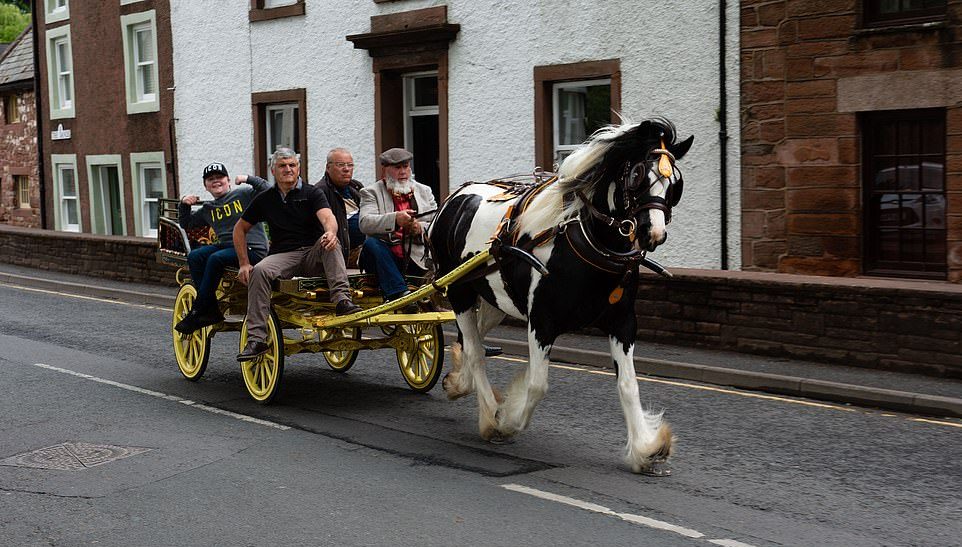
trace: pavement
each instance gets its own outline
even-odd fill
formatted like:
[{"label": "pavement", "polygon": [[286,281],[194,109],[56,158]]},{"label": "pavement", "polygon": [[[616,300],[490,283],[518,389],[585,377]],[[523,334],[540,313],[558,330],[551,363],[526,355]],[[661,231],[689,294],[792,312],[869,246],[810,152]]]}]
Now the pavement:
[{"label": "pavement", "polygon": [[[686,347],[640,341],[635,346],[635,368],[638,373],[653,376],[866,407],[939,417],[962,418],[962,380],[756,355],[702,348]],[[172,307],[176,291],[175,287],[115,281],[0,263],[0,284],[4,284],[161,307]],[[589,334],[568,334],[559,338],[551,352],[551,361],[609,368],[613,367],[608,351],[607,337]],[[523,356],[527,354],[526,330],[517,326],[505,325],[494,328],[487,338],[487,343],[502,346],[506,354]],[[451,325],[444,327],[449,340],[454,340],[455,328]]]}]

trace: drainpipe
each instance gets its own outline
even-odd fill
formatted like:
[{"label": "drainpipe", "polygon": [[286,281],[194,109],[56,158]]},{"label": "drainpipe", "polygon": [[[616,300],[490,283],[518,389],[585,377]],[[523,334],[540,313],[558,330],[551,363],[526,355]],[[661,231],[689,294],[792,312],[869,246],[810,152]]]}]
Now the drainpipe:
[{"label": "drainpipe", "polygon": [[728,245],[728,169],[727,146],[729,137],[727,130],[727,61],[726,34],[727,4],[726,0],[719,0],[719,18],[718,23],[719,31],[719,111],[718,115],[719,129],[720,163],[720,219],[721,249],[721,270],[729,270],[728,261],[729,250]]},{"label": "drainpipe", "polygon": [[43,141],[44,130],[43,121],[41,78],[39,53],[40,37],[38,20],[38,1],[31,2],[32,19],[31,23],[32,29],[34,81],[36,134],[38,180],[39,186],[39,197],[41,229],[47,229],[45,167]]}]

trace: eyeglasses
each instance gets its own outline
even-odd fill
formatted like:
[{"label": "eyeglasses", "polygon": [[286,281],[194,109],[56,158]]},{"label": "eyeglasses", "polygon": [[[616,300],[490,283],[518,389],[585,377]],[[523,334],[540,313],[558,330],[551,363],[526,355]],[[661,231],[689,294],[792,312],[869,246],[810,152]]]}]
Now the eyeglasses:
[{"label": "eyeglasses", "polygon": [[333,165],[337,168],[344,168],[346,167],[352,169],[354,168],[354,163],[342,162],[329,162],[329,164]]}]

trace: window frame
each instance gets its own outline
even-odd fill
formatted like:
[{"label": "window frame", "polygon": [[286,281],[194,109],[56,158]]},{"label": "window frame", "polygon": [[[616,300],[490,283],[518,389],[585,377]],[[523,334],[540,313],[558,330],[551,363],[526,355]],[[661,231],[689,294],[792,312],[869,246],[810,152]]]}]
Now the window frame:
[{"label": "window frame", "polygon": [[[551,159],[553,163],[561,151],[567,152],[565,157],[582,145],[582,143],[572,144],[560,144],[560,110],[561,106],[559,100],[560,91],[565,88],[586,87],[591,85],[601,86],[608,85],[610,94],[611,78],[602,78],[599,79],[553,82],[551,86],[552,88],[552,152]],[[557,161],[563,161],[563,157]]]},{"label": "window frame", "polygon": [[[48,82],[50,119],[59,119],[74,118],[76,113],[76,99],[74,81],[74,68],[72,58],[72,43],[70,29],[70,25],[64,25],[59,27],[46,31],[46,57]],[[65,73],[60,72],[60,63],[59,50],[56,46],[61,42],[65,44],[70,64],[69,71]],[[69,87],[70,99],[69,104],[64,104],[61,85],[63,73],[69,75]]]},{"label": "window frame", "polygon": [[294,150],[298,153],[300,166],[300,177],[305,181],[309,180],[308,173],[309,146],[307,140],[306,89],[301,88],[288,90],[251,93],[252,107],[252,125],[254,133],[254,159],[253,164],[258,174],[270,180],[271,176],[268,167],[268,127],[267,112],[270,107],[288,104],[296,104],[298,111],[298,127],[297,136],[301,150]]},{"label": "window frame", "polygon": [[[947,1],[940,7],[905,11],[901,10],[894,14],[882,14],[880,10],[881,0],[862,0],[862,21],[864,27],[881,27],[937,21],[945,19],[947,12]],[[899,0],[900,6],[907,0]]]},{"label": "window frame", "polygon": [[[54,227],[56,231],[75,232],[83,232],[82,208],[80,198],[80,185],[77,166],[76,154],[51,154],[51,165],[52,175],[55,182],[53,186],[54,194]],[[63,179],[61,169],[67,167],[74,173],[74,184],[76,195],[69,198],[63,196]],[[77,224],[67,224],[64,206],[67,199],[75,201],[77,209]]]},{"label": "window frame", "polygon": [[295,0],[292,4],[272,7],[266,7],[266,0],[251,0],[249,15],[249,22],[254,22],[289,17],[302,16],[306,14],[306,4],[304,0]]},{"label": "window frame", "polygon": [[[949,198],[946,185],[946,147],[947,141],[946,110],[941,108],[865,112],[859,121],[862,140],[862,181],[863,271],[864,275],[926,279],[946,279],[948,272],[947,216],[943,213],[943,228],[922,227],[923,261],[897,260],[885,260],[877,249],[881,244],[882,226],[874,221],[873,196],[878,195],[898,194],[901,203],[901,195],[942,195],[944,207],[948,207]],[[920,130],[918,138],[919,151],[915,153],[902,153],[897,147],[894,154],[883,154],[875,150],[874,141],[865,136],[880,134],[884,125],[905,122],[941,122],[942,133],[936,137],[942,142],[941,159],[942,171],[941,190],[926,190],[921,180],[923,157],[937,156],[938,152],[924,152],[920,145],[925,139]],[[915,156],[920,167],[920,180],[918,189],[904,190],[897,188],[881,191],[874,188],[872,182],[881,155],[896,159],[895,167],[897,175],[902,164],[897,160],[906,156]],[[944,254],[938,264],[925,261],[926,234],[942,231]],[[909,231],[898,226],[894,230],[898,233],[900,242],[899,253],[902,253],[903,234]],[[922,264],[912,269],[909,264]],[[899,207],[899,219],[903,207]],[[901,142],[897,136],[895,143]],[[923,202],[923,219],[925,206]]]},{"label": "window frame", "polygon": [[[146,11],[120,16],[121,31],[123,42],[126,103],[128,115],[141,113],[156,112],[160,111],[160,94],[161,86],[159,78],[159,54],[157,46],[157,37],[156,14],[155,9]],[[142,93],[140,81],[141,65],[137,56],[138,45],[135,34],[138,30],[147,27],[150,31],[154,58],[149,68],[156,88],[151,98]]]},{"label": "window frame", "polygon": [[[91,233],[115,236],[124,236],[128,235],[125,187],[121,154],[107,154],[105,155],[89,155],[85,157],[87,173]],[[99,175],[99,168],[111,166],[117,169],[119,198],[121,221],[121,234],[108,233],[106,213],[103,192],[99,193],[102,201],[98,204],[93,196],[99,195],[96,191],[96,185],[100,184],[102,189],[102,180]],[[98,219],[96,215],[99,211],[103,226],[98,226]]]},{"label": "window frame", "polygon": [[15,174],[13,177],[15,202],[18,209],[31,209],[30,198],[30,192],[29,175],[19,174]]},{"label": "window frame", "polygon": [[563,83],[600,80],[606,79],[610,80],[610,91],[611,123],[617,123],[616,113],[621,111],[621,82],[620,58],[555,65],[534,66],[535,105],[535,155],[536,165],[548,171],[554,170],[554,156],[556,139],[554,120],[555,103],[554,98],[554,85]]},{"label": "window frame", "polygon": [[4,121],[6,125],[21,123],[22,121],[19,104],[19,94],[15,93],[7,93],[3,95]]},{"label": "window frame", "polygon": [[69,0],[64,0],[64,6],[60,8],[56,7],[57,0],[45,0],[44,22],[47,24],[68,20],[70,16],[69,9]]},{"label": "window frame", "polygon": [[151,228],[147,227],[146,206],[147,202],[152,199],[156,202],[156,198],[147,198],[144,178],[142,172],[143,166],[157,165],[160,170],[163,193],[163,198],[167,198],[169,194],[168,188],[165,156],[163,151],[149,152],[131,153],[129,158],[132,180],[132,185],[134,232],[136,236],[149,238],[156,237],[156,227]]}]

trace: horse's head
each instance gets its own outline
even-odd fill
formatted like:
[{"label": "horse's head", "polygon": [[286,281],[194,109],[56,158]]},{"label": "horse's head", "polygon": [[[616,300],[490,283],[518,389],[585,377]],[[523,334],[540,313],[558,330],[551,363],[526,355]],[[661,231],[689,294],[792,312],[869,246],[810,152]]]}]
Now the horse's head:
[{"label": "horse's head", "polygon": [[648,139],[644,158],[639,161],[632,159],[626,160],[623,167],[624,175],[618,184],[623,195],[621,201],[625,216],[635,222],[634,231],[641,248],[651,251],[667,240],[667,225],[671,222],[672,210],[679,202],[682,196],[684,185],[683,174],[675,162],[687,153],[693,142],[693,135],[681,142],[674,142],[674,132],[672,126],[649,122],[656,140]]},{"label": "horse's head", "polygon": [[584,146],[566,159],[560,170],[561,178],[569,181],[570,189],[588,197],[603,222],[616,230],[624,240],[645,250],[653,250],[667,239],[666,225],[670,222],[672,209],[682,197],[683,177],[676,163],[690,150],[694,136],[677,143],[675,128],[669,121],[658,119],[640,123],[606,127],[594,134]]}]

